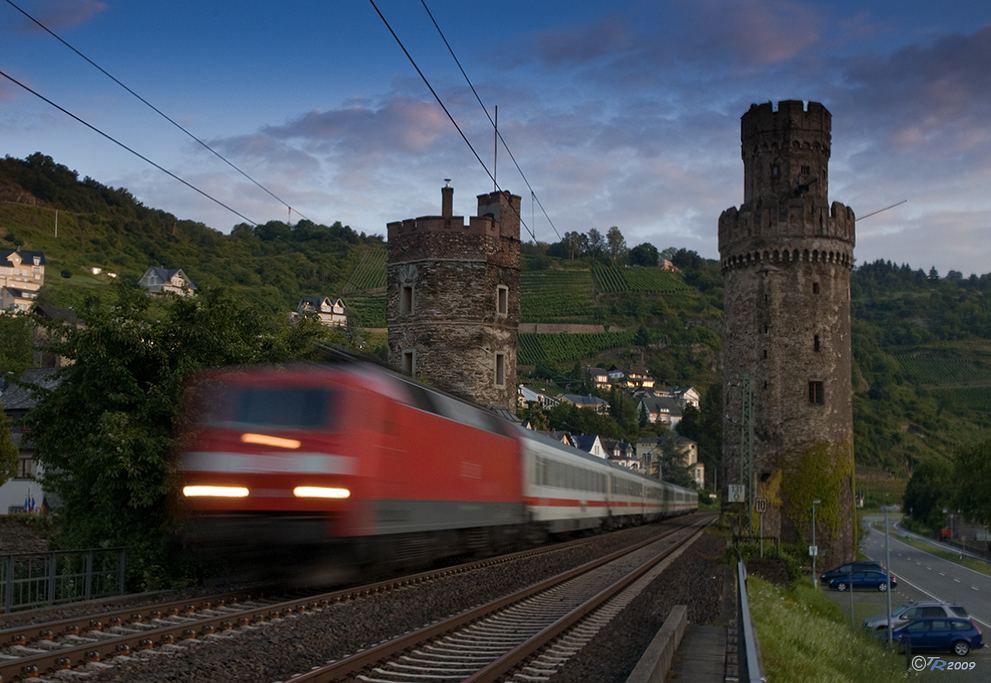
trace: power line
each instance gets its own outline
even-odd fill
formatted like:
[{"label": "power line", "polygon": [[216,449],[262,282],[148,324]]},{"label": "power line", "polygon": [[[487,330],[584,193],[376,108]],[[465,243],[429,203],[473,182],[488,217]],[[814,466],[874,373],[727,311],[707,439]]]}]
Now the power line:
[{"label": "power line", "polygon": [[[483,169],[497,188],[502,189],[498,184],[495,178],[456,121],[413,58],[380,10],[374,0],[368,0],[425,84],[439,105],[452,123]],[[520,220],[520,224],[524,227],[534,240],[536,240],[533,232],[526,224],[519,212],[513,208]]]},{"label": "power line", "polygon": [[102,73],[169,122],[216,156],[255,185],[261,189],[288,209],[290,216],[294,212],[306,220],[310,220],[230,161],[205,142],[139,95],[84,54],[63,39],[38,20],[19,7],[11,0],[6,0],[7,3]]},{"label": "power line", "polygon": [[153,166],[174,179],[246,221],[255,227],[259,224],[224,203],[143,155],[50,100],[0,69],[0,76],[4,77],[75,120]]},{"label": "power line", "polygon": [[420,0],[423,6],[469,86],[486,116],[495,130],[496,134],[513,161],[521,177],[531,193],[531,197],[541,209],[558,238],[562,239],[553,222],[541,203],[504,138],[480,97],[472,82],[463,68],[452,47],[426,4],[425,0]]}]

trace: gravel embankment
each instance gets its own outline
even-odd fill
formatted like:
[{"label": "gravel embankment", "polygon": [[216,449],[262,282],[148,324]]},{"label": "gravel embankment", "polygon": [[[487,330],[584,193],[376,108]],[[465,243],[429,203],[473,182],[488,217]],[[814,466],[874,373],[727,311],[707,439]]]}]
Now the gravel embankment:
[{"label": "gravel embankment", "polygon": [[[632,542],[626,533],[600,536],[591,547],[565,549],[540,557],[524,559],[392,593],[368,597],[250,629],[238,629],[232,637],[214,637],[203,643],[185,643],[185,648],[172,655],[153,655],[147,660],[117,661],[113,666],[86,677],[94,683],[166,682],[174,683],[210,681],[214,683],[257,681],[264,683],[283,680],[408,630],[448,617],[470,605],[482,604]],[[591,650],[562,672],[560,680],[624,680],[609,674],[616,667],[631,667],[674,604],[689,604],[689,622],[702,623],[718,614],[722,581],[709,578],[722,573],[708,556],[721,557],[723,543],[706,535],[620,616],[620,624],[592,643]],[[632,531],[636,537],[656,532],[653,526]]]}]

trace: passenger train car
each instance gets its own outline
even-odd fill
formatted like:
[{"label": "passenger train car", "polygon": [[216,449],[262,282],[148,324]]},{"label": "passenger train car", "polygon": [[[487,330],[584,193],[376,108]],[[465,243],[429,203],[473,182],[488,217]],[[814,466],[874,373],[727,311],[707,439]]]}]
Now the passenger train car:
[{"label": "passenger train car", "polygon": [[696,492],[655,480],[517,426],[485,410],[369,364],[230,368],[204,372],[190,387],[182,418],[181,448],[176,463],[188,541],[238,564],[260,558],[273,567],[307,559],[332,559],[347,565],[416,566],[449,555],[493,550],[563,532],[624,526],[696,510]]}]

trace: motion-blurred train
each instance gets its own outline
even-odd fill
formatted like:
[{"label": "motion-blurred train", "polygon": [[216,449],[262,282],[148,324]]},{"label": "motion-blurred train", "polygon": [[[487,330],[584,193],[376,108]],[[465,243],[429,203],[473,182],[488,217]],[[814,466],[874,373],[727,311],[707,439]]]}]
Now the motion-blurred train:
[{"label": "motion-blurred train", "polygon": [[493,551],[567,532],[631,525],[697,510],[696,492],[653,479],[520,427],[485,410],[369,364],[351,364],[219,369],[202,374],[191,386],[184,413],[185,427],[176,463],[188,541],[236,564],[259,560],[271,567],[288,566],[298,560],[334,559],[347,566],[421,566],[446,556]]}]

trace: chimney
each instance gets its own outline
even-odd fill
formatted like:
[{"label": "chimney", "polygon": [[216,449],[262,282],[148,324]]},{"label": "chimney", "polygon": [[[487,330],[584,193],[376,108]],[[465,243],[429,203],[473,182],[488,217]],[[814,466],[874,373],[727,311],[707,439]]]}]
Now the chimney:
[{"label": "chimney", "polygon": [[450,186],[451,179],[445,179],[445,185],[442,189],[442,217],[445,219],[451,219],[453,215],[453,200],[454,188]]}]

